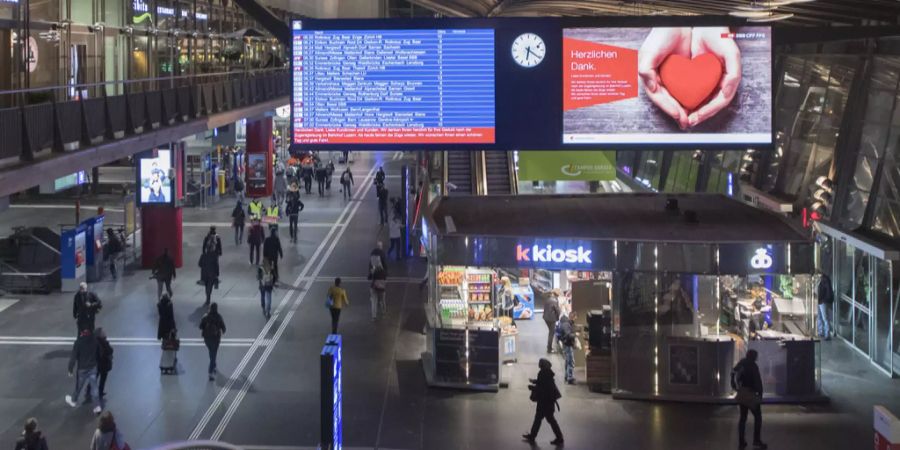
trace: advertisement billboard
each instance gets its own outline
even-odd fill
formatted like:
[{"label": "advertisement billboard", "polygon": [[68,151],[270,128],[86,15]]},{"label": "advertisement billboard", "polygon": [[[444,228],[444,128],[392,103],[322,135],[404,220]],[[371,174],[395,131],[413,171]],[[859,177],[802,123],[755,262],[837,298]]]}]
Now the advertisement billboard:
[{"label": "advertisement billboard", "polygon": [[141,204],[170,204],[173,200],[173,191],[174,181],[170,175],[173,171],[172,159],[170,150],[163,150],[161,149],[157,151],[157,156],[153,158],[145,158],[139,159],[139,198]]},{"label": "advertisement billboard", "polygon": [[531,181],[611,181],[616,179],[616,152],[606,151],[523,151],[518,153],[518,171],[519,179]]}]

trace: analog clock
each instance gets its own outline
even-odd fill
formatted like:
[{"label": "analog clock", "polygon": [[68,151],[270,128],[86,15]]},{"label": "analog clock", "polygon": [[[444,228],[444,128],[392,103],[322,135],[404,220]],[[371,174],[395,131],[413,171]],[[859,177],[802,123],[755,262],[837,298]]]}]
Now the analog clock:
[{"label": "analog clock", "polygon": [[546,46],[541,37],[533,33],[523,33],[516,38],[513,43],[511,49],[512,56],[516,63],[523,67],[529,68],[537,66],[544,58],[546,51]]}]

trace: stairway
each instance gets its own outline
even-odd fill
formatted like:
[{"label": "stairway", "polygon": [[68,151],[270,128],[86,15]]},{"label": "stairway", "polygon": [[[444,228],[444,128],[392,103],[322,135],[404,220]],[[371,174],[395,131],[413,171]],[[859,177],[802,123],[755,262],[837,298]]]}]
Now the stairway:
[{"label": "stairway", "polygon": [[446,165],[447,177],[447,182],[456,186],[448,191],[450,196],[465,195],[473,195],[473,174],[474,170],[473,163],[473,152],[456,150],[458,151],[447,151]]},{"label": "stairway", "polygon": [[484,151],[487,191],[487,195],[512,194],[512,184],[510,178],[509,157],[509,153],[505,151]]}]

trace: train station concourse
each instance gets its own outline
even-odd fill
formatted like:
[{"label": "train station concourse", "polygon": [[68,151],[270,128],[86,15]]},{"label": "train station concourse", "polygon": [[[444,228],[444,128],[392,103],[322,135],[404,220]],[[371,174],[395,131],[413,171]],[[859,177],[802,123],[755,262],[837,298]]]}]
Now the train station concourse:
[{"label": "train station concourse", "polygon": [[884,0],[59,0],[0,0],[0,75],[0,446],[20,450],[80,449],[211,450],[699,449],[900,449],[900,3]]}]

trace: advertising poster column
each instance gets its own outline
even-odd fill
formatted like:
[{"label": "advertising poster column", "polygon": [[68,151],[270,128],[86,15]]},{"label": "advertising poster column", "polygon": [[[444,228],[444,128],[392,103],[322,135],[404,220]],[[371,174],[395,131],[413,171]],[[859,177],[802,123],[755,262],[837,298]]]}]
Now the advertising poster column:
[{"label": "advertising poster column", "polygon": [[61,270],[62,292],[76,292],[81,282],[85,281],[86,277],[85,225],[78,225],[79,226],[63,231],[61,235]]},{"label": "advertising poster column", "polygon": [[248,120],[246,127],[246,152],[247,156],[246,163],[246,186],[247,196],[252,198],[259,197],[267,197],[272,195],[273,183],[273,152],[274,146],[272,138],[272,117],[267,117],[259,120]]},{"label": "advertising poster column", "polygon": [[155,157],[151,154],[139,159],[137,165],[138,197],[141,213],[141,264],[143,268],[151,268],[158,257],[167,249],[177,268],[182,266],[182,210],[175,199],[179,192],[177,179],[178,173],[173,162],[181,159],[180,152],[167,149],[158,149]]}]

